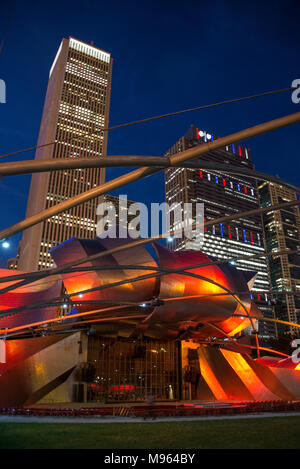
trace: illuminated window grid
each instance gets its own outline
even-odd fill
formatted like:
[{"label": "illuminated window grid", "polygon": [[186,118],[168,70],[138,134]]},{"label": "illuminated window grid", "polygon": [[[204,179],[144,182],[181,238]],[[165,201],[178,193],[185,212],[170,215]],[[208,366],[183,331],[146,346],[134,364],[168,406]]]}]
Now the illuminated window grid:
[{"label": "illuminated window grid", "polygon": [[[100,157],[106,153],[106,135],[100,131],[108,124],[108,118],[111,76],[111,64],[107,58],[110,54],[105,54],[105,61],[91,55],[91,51],[96,55],[102,52],[85,45],[80,46],[80,42],[73,43],[72,37],[69,41],[69,47],[64,72],[63,82],[58,110],[55,139],[56,143],[52,156],[54,158],[83,157]],[[52,263],[49,251],[52,247],[74,236],[81,238],[91,238],[95,237],[96,219],[96,207],[102,198],[97,198],[49,219],[43,223],[41,248],[38,269],[49,267]],[[105,174],[103,168],[87,168],[54,172],[50,172],[46,204],[47,208],[104,183]],[[88,50],[89,54],[83,52]]]},{"label": "illuminated window grid", "polygon": [[[298,207],[290,207],[281,211],[267,213],[263,216],[265,235],[268,242],[268,249],[276,250],[299,249],[300,245],[300,217]],[[268,259],[269,266],[272,285],[271,285],[273,292],[288,291],[292,292],[280,297],[285,305],[279,309],[275,307],[275,313],[279,319],[287,320],[291,322],[299,322],[299,309],[300,303],[298,297],[294,297],[292,293],[298,291],[297,286],[300,285],[300,279],[293,278],[292,271],[293,267],[300,268],[300,264],[296,259],[294,264],[286,255],[281,256],[277,267]],[[262,182],[259,187],[259,192],[262,206],[272,205],[284,202],[296,200],[297,197],[296,192],[288,188],[272,183]],[[288,329],[277,324],[277,334],[285,334],[288,330],[292,334],[298,335],[298,329],[291,327]],[[288,214],[293,218],[293,222],[286,222],[286,216]],[[289,245],[289,241],[293,243],[293,248]],[[285,225],[286,233],[284,230]]]},{"label": "illuminated window grid", "polygon": [[[208,220],[233,215],[240,212],[258,208],[259,204],[257,186],[255,179],[226,172],[185,168],[167,168],[165,172],[165,187],[166,201],[170,204],[175,202],[182,204],[189,202],[204,202],[205,217]],[[210,226],[205,230],[204,245],[201,246],[184,238],[180,239],[175,238],[172,242],[168,243],[168,247],[174,250],[191,249],[199,250],[218,260],[243,256],[257,253],[263,250],[263,239],[262,220],[260,215],[255,215],[250,217],[237,219],[227,224]],[[237,167],[243,166],[254,169],[249,150],[237,145],[235,155],[230,146],[227,148],[211,151],[200,157],[199,168],[201,167],[201,161],[205,161],[231,165]],[[270,285],[267,264],[264,257],[259,260],[249,261],[238,261],[235,266],[239,269],[257,271],[258,275],[253,290],[253,292],[270,291]],[[171,155],[187,149],[199,144],[199,140],[196,135],[193,125],[185,136],[180,138],[177,143],[170,148],[166,154]],[[171,229],[177,228],[171,222]]]}]

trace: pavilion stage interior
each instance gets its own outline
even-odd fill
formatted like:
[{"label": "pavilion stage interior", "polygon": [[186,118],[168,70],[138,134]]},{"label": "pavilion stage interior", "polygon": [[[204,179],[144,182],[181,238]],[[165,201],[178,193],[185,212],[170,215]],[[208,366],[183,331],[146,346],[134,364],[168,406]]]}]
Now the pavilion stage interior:
[{"label": "pavilion stage interior", "polygon": [[[264,361],[252,358],[251,349],[236,347],[231,339],[250,325],[250,316],[262,316],[250,295],[256,273],[240,271],[228,262],[217,265],[206,255],[198,251],[173,252],[154,242],[152,253],[141,246],[121,250],[128,239],[117,240],[83,239],[73,238],[52,249],[51,254],[58,267],[81,259],[85,261],[85,270],[50,276],[47,281],[35,280],[15,289],[10,276],[24,275],[18,271],[1,269],[0,341],[6,352],[0,356],[0,407],[27,406],[39,403],[51,404],[76,402],[81,403],[109,403],[144,402],[150,392],[156,401],[170,402],[198,400],[205,401],[296,401],[300,398],[300,366],[292,362],[292,357],[282,358],[269,357]],[[70,309],[64,316],[59,313],[56,299],[61,300],[61,309],[66,300],[60,296],[63,290],[68,297]],[[212,335],[219,339],[219,343],[212,343]]]},{"label": "pavilion stage interior", "polygon": [[143,403],[150,392],[156,402],[192,401],[192,400],[216,402],[235,401],[300,401],[299,371],[264,366],[252,359],[247,355],[219,348],[202,346],[190,341],[174,342],[143,339],[136,341],[118,340],[96,335],[90,337],[81,331],[70,335],[7,341],[7,362],[1,364],[0,389],[0,407],[27,406],[38,404],[56,405],[63,403],[78,403],[94,405],[117,403]]}]

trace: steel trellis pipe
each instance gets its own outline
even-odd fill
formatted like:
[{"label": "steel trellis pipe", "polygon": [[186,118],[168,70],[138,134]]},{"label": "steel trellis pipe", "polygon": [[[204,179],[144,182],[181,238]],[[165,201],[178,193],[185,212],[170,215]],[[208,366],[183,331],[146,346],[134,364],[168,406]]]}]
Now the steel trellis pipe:
[{"label": "steel trellis pipe", "polygon": [[[245,260],[253,260],[258,259],[261,257],[274,257],[286,255],[300,254],[300,250],[288,250],[290,249],[273,252],[262,252],[257,254],[241,256],[237,258],[229,258],[216,261],[212,260],[206,263],[196,264],[184,267],[184,270],[191,270],[196,268],[229,263]],[[122,268],[125,270],[144,270],[148,271],[155,270],[150,265],[149,267],[141,265],[125,264],[127,265],[111,266],[103,266],[99,265],[78,267],[74,268],[70,267],[64,269],[60,274],[72,274],[67,278],[71,278],[73,273],[83,273],[91,271],[112,270],[118,270]],[[46,283],[42,281],[53,275],[58,275],[54,268],[50,270],[27,272],[9,276],[0,277],[0,284],[9,281],[9,282],[22,279],[28,280],[28,284],[35,282],[41,284]],[[0,289],[0,294],[4,293],[11,290],[6,290],[4,291]],[[15,284],[11,285],[12,290],[16,288]]]},{"label": "steel trellis pipe", "polygon": [[[269,91],[252,95],[242,97],[238,98],[228,99],[224,101],[220,101],[215,103],[208,104],[182,110],[160,115],[150,117],[117,125],[101,129],[101,133],[121,128],[148,122],[151,121],[164,118],[178,115],[189,112],[211,108],[219,106],[238,102],[280,93],[296,89],[296,87],[290,87],[281,89]],[[0,158],[4,158],[10,156],[48,146],[55,145],[56,141],[55,141],[40,145],[36,145],[32,147],[16,151],[8,154],[0,155]]]},{"label": "steel trellis pipe", "polygon": [[[136,181],[144,178],[161,170],[157,168],[146,167],[141,168],[119,177],[100,186],[73,197],[54,206],[48,208],[0,232],[0,240],[6,238],[41,222],[73,207],[87,201]],[[198,147],[194,147],[183,152],[169,157],[171,164],[180,164],[188,160],[206,153],[209,151],[221,148],[227,145],[259,135],[269,131],[277,129],[300,121],[300,112],[289,115],[248,128],[230,135],[202,145]]]},{"label": "steel trellis pipe", "polygon": [[68,158],[41,160],[33,160],[17,162],[12,162],[0,163],[0,173],[2,177],[14,176],[24,174],[84,168],[130,167],[134,166],[145,167],[166,168],[175,167],[195,169],[203,169],[224,171],[257,179],[265,180],[288,187],[300,193],[300,188],[292,184],[277,177],[272,176],[259,171],[236,167],[230,167],[224,164],[205,161],[191,161],[174,164],[171,163],[170,157],[150,156],[120,155],[111,155],[100,158]]},{"label": "steel trellis pipe", "polygon": [[[15,280],[24,279],[23,281],[14,284],[0,290],[0,294],[3,294],[21,287],[22,286],[32,283],[37,283],[42,284],[44,279],[50,276],[58,275],[56,268],[51,270],[20,274],[13,276],[0,277],[0,283],[7,281],[11,281]],[[247,256],[242,256],[238,258],[232,258],[192,265],[179,269],[174,270],[173,273],[180,273],[189,270],[213,265],[217,265],[244,260],[258,259],[261,257],[275,257],[283,255],[299,254],[300,250],[285,250],[281,251],[267,253],[263,252],[258,254]],[[59,267],[60,271],[59,274],[71,274],[92,271],[117,270],[121,269],[130,270],[158,271],[157,267],[135,265],[131,265],[109,266],[94,266],[78,267],[74,269],[69,267],[62,270],[61,269],[67,265]],[[280,294],[285,292],[270,292],[276,294]],[[128,280],[124,280],[124,284],[128,282]],[[146,278],[151,278],[151,274]],[[286,293],[292,293],[291,291]]]},{"label": "steel trellis pipe", "polygon": [[[186,271],[182,269],[170,269],[157,267],[157,268],[152,267],[152,271],[153,270],[166,274],[174,273],[174,271],[182,270],[182,274],[188,276],[200,279],[217,286],[231,295],[236,301],[244,310],[250,322],[253,331],[257,332],[256,331],[253,320],[251,318],[249,310],[236,294],[226,287],[213,280],[201,275]],[[0,312],[0,317],[6,316],[10,314],[16,313],[20,311],[41,305],[46,304],[46,306],[49,306],[49,301],[45,302],[40,302],[33,305],[27,305],[26,307],[16,308],[9,310]],[[79,292],[82,294],[93,292],[93,291],[97,291],[124,283],[124,279],[123,281],[116,282],[98,287],[93,288]],[[71,294],[67,295],[68,299],[79,294],[78,292]],[[259,355],[259,346],[257,337],[256,335],[257,349],[258,357]],[[127,279],[127,283],[133,280],[134,279]],[[155,278],[155,273],[151,275]]]},{"label": "steel trellis pipe", "polygon": [[[32,278],[28,280],[23,280],[13,285],[0,290],[0,295],[7,292],[15,289],[39,279],[41,277],[64,273],[65,270],[78,265],[118,252],[146,244],[164,238],[166,234],[162,234],[157,236],[139,240],[102,252],[68,263],[56,268],[46,271],[36,272],[36,277],[34,277],[34,273],[28,275]],[[238,214],[227,216],[205,222],[205,226],[209,226],[214,224],[232,220],[258,213],[270,212],[291,206],[300,205],[300,200],[280,204],[238,213]],[[261,256],[259,254],[251,257],[253,258]],[[274,256],[279,255],[279,253],[274,253]],[[173,231],[169,234],[173,235],[175,232]],[[20,277],[25,278],[26,274]],[[221,263],[226,261],[218,261]],[[8,278],[8,280],[12,280],[12,278]],[[250,256],[245,256],[246,259]],[[264,252],[262,255],[266,255]],[[272,255],[271,253],[267,255]],[[237,260],[233,258],[232,260]]]},{"label": "steel trellis pipe", "polygon": [[[226,287],[213,280],[201,275],[192,273],[187,271],[183,269],[171,269],[156,267],[151,267],[151,269],[157,271],[166,275],[182,270],[182,274],[188,276],[200,279],[217,286],[231,295],[235,300],[244,310],[250,322],[253,331],[256,332],[255,326],[248,309],[245,305],[236,294]],[[3,311],[0,313],[0,317],[4,317],[33,307],[42,306],[50,306],[49,301],[39,302],[38,303],[19,308],[15,308],[11,310]],[[79,293],[78,292],[66,295],[70,298],[79,294],[83,294],[101,290],[115,286],[120,284],[124,284],[124,280],[120,281],[85,290]],[[259,346],[257,334],[256,335],[257,352],[259,357]],[[127,283],[132,282],[133,279],[126,279]],[[151,275],[155,278],[155,273]],[[57,300],[57,297],[51,302]]]},{"label": "steel trellis pipe", "polygon": [[[273,322],[290,326],[298,328],[300,328],[300,324],[294,323],[289,321],[279,320],[279,319],[263,317],[261,318],[257,316],[252,315],[251,317],[256,320],[266,321],[269,322]],[[235,316],[243,316],[238,314]]]},{"label": "steel trellis pipe", "polygon": [[[0,317],[5,317],[26,310],[41,307],[47,307],[53,305],[57,301],[69,299],[80,294],[84,294],[103,290],[122,285],[126,283],[131,283],[154,277],[176,273],[200,279],[217,286],[228,293],[230,295],[242,306],[248,317],[249,313],[241,300],[237,297],[236,293],[224,286],[213,280],[201,275],[186,271],[186,267],[178,269],[170,269],[152,266],[151,268],[146,267],[146,270],[153,270],[155,273],[140,276],[111,283],[69,294],[54,298],[51,300],[41,301],[28,305],[0,311]],[[73,303],[81,303],[76,301]],[[126,302],[128,306],[130,302]]]}]

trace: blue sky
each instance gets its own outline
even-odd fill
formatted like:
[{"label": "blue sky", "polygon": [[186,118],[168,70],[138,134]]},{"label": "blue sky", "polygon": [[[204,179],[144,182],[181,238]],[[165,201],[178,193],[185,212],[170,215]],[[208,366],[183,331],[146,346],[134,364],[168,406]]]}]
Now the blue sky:
[{"label": "blue sky", "polygon": [[[70,35],[110,52],[114,60],[110,118],[111,125],[227,99],[288,87],[294,78],[300,78],[300,30],[299,26],[300,2],[288,0],[275,2],[262,0],[242,1],[146,1],[92,1],[37,1],[9,1],[1,6],[0,39],[4,37],[3,51],[0,55],[0,79],[6,80],[7,102],[0,105],[0,155],[36,144],[50,68],[62,38]],[[290,92],[284,94],[187,114],[137,126],[111,131],[108,140],[108,154],[162,155],[192,124],[221,136],[287,114],[300,111],[300,105],[292,104]],[[257,169],[299,184],[299,124],[251,139],[247,142]],[[0,184],[0,193],[2,208],[1,229],[24,218],[30,177],[3,178]],[[119,191],[128,194],[129,199],[147,202],[158,202],[164,199],[163,175],[159,174]],[[19,236],[12,238],[11,249],[0,251],[0,264],[16,253]],[[121,174],[125,170],[107,170],[107,180]],[[34,151],[13,158],[20,160],[34,158]]]}]

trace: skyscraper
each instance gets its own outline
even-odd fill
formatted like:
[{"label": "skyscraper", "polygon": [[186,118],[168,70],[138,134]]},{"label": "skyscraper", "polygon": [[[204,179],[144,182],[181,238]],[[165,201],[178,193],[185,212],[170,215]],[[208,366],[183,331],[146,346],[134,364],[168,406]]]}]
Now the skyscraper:
[{"label": "skyscraper", "polygon": [[[106,154],[107,142],[107,133],[101,130],[108,126],[112,68],[112,60],[110,54],[71,37],[62,40],[53,64],[51,68],[39,135],[36,159],[91,157],[101,157]],[[40,270],[49,267],[52,263],[49,251],[58,244],[74,236],[81,238],[93,238],[96,233],[96,207],[101,199],[97,198],[59,214],[25,231],[20,244],[18,268],[22,270]],[[105,170],[101,168],[89,168],[36,174],[32,176],[26,215],[28,217],[105,182]],[[53,141],[53,145],[42,146]]]},{"label": "skyscraper", "polygon": [[[204,203],[204,216],[207,221],[249,210],[259,207],[256,179],[225,172],[182,168],[168,168],[165,172],[165,184],[166,202],[170,204],[180,204],[182,208],[184,203]],[[174,239],[169,245],[173,250],[190,249],[199,249],[214,259],[219,260],[263,253],[264,249],[262,222],[260,215],[253,215],[234,220],[226,223],[218,223],[205,228],[204,241],[202,247],[197,239],[191,241],[185,237]],[[270,290],[269,277],[265,257],[254,259],[236,261],[236,267],[244,271],[257,272],[257,276],[253,288],[253,298],[266,317],[273,317],[273,313],[268,292]],[[242,168],[254,169],[249,149],[237,144],[233,144],[224,148],[211,151],[198,158],[199,163],[203,160]],[[215,139],[214,135],[192,126],[187,133],[174,144],[167,153],[168,156]],[[272,324],[260,322],[259,333],[267,336],[274,335],[274,328]],[[170,213],[171,229],[177,228],[172,221],[172,213]]]},{"label": "skyscraper", "polygon": [[[298,207],[289,207],[279,211],[271,212],[266,212],[263,216],[263,223],[265,235],[267,251],[272,252],[280,251],[289,249],[293,251],[299,250],[299,254],[288,254],[276,257],[271,257],[268,259],[272,291],[275,293],[275,316],[279,319],[296,323],[300,323],[300,217]],[[293,190],[274,183],[262,182],[259,186],[259,190],[260,202],[262,207],[292,201],[297,199],[297,194]],[[292,335],[298,334],[298,329],[291,327],[288,329],[284,326],[277,324],[277,333],[281,335],[289,331]]]},{"label": "skyscraper", "polygon": [[[97,223],[98,223],[104,218],[106,222],[105,224],[103,220],[104,227],[104,232],[107,232],[110,226],[117,225],[118,227],[116,230],[116,238],[118,235],[118,229],[120,228],[125,231],[127,231],[130,237],[131,229],[130,222],[136,218],[136,214],[133,215],[129,213],[130,206],[133,204],[138,205],[138,203],[127,199],[124,195],[119,197],[120,196],[113,196],[109,194],[103,195],[103,200],[104,206],[111,206],[113,210],[112,212],[106,212],[106,208],[104,211],[104,215],[99,215]],[[98,230],[97,232],[98,236],[99,234]]]}]

